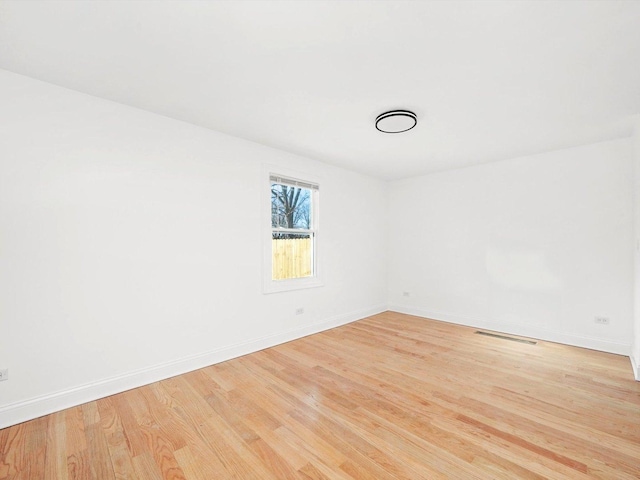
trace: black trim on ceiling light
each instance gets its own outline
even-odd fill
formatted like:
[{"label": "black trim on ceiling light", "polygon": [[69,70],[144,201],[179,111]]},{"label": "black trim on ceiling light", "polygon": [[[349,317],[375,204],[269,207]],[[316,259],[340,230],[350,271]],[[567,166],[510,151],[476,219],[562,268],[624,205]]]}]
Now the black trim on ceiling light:
[{"label": "black trim on ceiling light", "polygon": [[[375,125],[376,129],[384,133],[400,133],[405,132],[414,128],[417,124],[417,115],[413,112],[406,110],[392,110],[381,114],[376,118]],[[413,120],[413,124],[408,128],[401,130],[394,131],[392,130],[384,130],[379,127],[379,122],[385,119],[397,116],[406,117]]]}]

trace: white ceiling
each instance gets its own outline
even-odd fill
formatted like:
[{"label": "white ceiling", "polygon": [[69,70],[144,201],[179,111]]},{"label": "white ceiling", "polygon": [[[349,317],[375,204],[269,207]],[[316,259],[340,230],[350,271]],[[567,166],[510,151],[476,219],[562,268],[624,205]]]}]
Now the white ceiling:
[{"label": "white ceiling", "polygon": [[[303,1],[127,1],[4,1],[0,1],[0,68],[380,177],[393,179],[630,135],[628,115],[640,113],[640,1],[501,1],[497,2]],[[374,128],[375,116],[391,108],[409,108],[419,115],[416,129],[399,135],[382,134]]]}]

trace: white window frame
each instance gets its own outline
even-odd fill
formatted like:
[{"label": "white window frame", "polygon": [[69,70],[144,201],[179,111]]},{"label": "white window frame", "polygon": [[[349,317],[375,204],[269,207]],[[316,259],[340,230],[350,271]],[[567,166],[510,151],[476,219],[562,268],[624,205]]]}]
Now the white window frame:
[{"label": "white window frame", "polygon": [[[319,214],[320,208],[319,179],[313,176],[272,165],[265,165],[263,169],[262,182],[263,199],[262,204],[263,232],[263,293],[268,294],[324,286],[321,275]],[[313,275],[308,277],[277,280],[272,279],[272,235],[271,212],[271,178],[275,176],[293,182],[298,182],[301,186],[312,185],[319,187],[311,190],[312,224],[310,230],[295,230],[295,233],[305,233],[311,230],[314,234],[313,255]]]}]

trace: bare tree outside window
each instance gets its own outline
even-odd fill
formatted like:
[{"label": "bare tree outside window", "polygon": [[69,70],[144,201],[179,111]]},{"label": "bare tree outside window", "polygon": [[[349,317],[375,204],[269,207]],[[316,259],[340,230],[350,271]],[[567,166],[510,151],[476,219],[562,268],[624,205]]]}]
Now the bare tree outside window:
[{"label": "bare tree outside window", "polygon": [[303,229],[308,230],[311,225],[311,191],[308,189],[273,183],[271,186],[271,198],[272,228]]}]

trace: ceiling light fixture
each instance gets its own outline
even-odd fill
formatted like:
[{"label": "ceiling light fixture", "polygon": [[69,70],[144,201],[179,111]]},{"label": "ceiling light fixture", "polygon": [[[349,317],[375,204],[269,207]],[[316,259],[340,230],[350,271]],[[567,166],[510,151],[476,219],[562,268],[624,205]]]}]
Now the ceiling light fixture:
[{"label": "ceiling light fixture", "polygon": [[375,125],[377,130],[386,133],[399,133],[407,131],[413,128],[417,125],[417,115],[411,111],[405,110],[393,110],[381,114],[376,118]]}]

